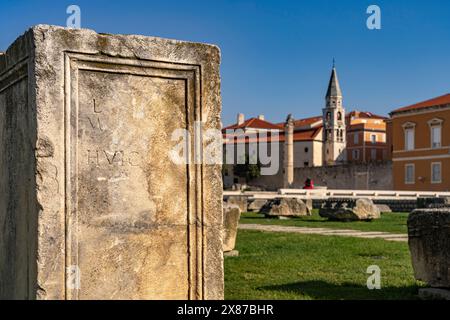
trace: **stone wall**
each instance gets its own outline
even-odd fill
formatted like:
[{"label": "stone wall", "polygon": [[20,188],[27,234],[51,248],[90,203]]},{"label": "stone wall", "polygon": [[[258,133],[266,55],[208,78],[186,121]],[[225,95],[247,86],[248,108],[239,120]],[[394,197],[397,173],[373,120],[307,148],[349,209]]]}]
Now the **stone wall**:
[{"label": "stone wall", "polygon": [[[302,188],[306,179],[309,178],[313,180],[316,187],[326,187],[329,189],[362,190],[392,190],[393,186],[392,177],[392,162],[384,163],[356,164],[350,164],[331,166],[300,168],[295,168],[294,173],[294,183],[293,188]],[[250,182],[249,186],[255,186],[269,190],[276,190],[283,187],[283,171],[281,167],[277,175],[271,176],[262,176]]]},{"label": "stone wall", "polygon": [[300,168],[295,168],[295,177],[294,188],[302,188],[306,179],[309,178],[313,180],[316,186],[325,186],[329,189],[371,190],[392,190],[393,186],[392,177],[392,163],[350,164],[320,167]]}]

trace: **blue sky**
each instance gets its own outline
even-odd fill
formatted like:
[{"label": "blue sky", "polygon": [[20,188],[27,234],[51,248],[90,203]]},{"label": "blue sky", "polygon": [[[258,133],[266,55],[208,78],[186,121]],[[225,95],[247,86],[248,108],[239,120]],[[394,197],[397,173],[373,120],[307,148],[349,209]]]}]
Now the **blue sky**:
[{"label": "blue sky", "polygon": [[[297,118],[320,115],[333,58],[335,58],[347,110],[364,110],[385,115],[393,109],[450,92],[450,0],[417,1],[408,0],[274,1],[255,0],[249,1],[194,0],[186,1],[140,1],[136,0],[118,1],[94,0],[88,1],[0,0],[0,50],[4,50],[29,27],[39,23],[65,25],[67,17],[66,9],[69,4],[78,4],[82,11],[82,27],[93,29],[99,32],[148,35],[219,44],[222,54],[222,66],[223,124],[234,122],[238,111],[250,116],[264,114],[269,121],[283,121],[290,112]],[[366,8],[373,3],[380,6],[382,14],[382,30],[368,30]]]}]

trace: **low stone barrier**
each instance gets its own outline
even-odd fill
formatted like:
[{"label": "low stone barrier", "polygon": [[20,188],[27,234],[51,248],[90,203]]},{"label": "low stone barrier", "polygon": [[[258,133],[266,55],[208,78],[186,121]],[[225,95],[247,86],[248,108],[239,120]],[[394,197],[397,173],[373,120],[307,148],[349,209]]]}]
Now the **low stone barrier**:
[{"label": "low stone barrier", "polygon": [[373,202],[378,205],[386,205],[390,208],[392,212],[410,212],[415,209],[417,208],[417,199],[413,198],[414,199],[373,199]]},{"label": "low stone barrier", "polygon": [[[381,205],[389,207],[390,212],[410,212],[417,208],[417,199],[392,199],[388,200],[382,199],[380,200],[376,199],[372,199],[373,203],[377,205]],[[323,205],[329,199],[313,199],[313,209],[320,209]],[[386,211],[381,210],[382,213],[386,213]],[[351,198],[355,200],[357,199]]]},{"label": "low stone barrier", "polygon": [[[340,190],[300,190],[282,189],[278,192],[224,192],[224,201],[231,197],[236,199],[231,201],[240,201],[242,211],[250,211],[257,212],[261,207],[261,202],[281,198],[298,198],[304,201],[309,198],[312,202],[312,207],[319,210],[327,200],[333,198],[368,199],[372,200],[374,204],[388,206],[392,212],[410,212],[416,209],[424,206],[420,204],[422,198],[435,204],[431,207],[442,207],[442,203],[449,202],[450,197],[450,193],[416,192],[384,191],[376,191]],[[243,197],[248,200],[247,209],[243,208],[245,200],[239,199]]]},{"label": "low stone barrier", "polygon": [[434,198],[423,198],[423,197],[417,199],[417,208],[422,209],[427,209],[450,208],[450,197]]}]

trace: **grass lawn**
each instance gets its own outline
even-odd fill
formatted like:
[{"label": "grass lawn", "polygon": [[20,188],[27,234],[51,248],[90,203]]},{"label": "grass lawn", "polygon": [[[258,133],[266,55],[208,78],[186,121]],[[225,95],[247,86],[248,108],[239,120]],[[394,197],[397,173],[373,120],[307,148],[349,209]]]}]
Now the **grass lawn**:
[{"label": "grass lawn", "polygon": [[378,231],[394,233],[407,233],[407,221],[408,213],[383,213],[380,219],[367,222],[363,221],[355,222],[341,222],[329,221],[325,218],[319,217],[318,210],[314,210],[312,216],[306,217],[293,218],[289,220],[282,220],[270,218],[265,218],[264,215],[256,213],[247,213],[243,214],[240,223],[247,224],[257,224],[280,225],[306,227],[335,228],[333,229],[348,229],[364,231]]},{"label": "grass lawn", "polygon": [[[239,230],[236,249],[240,252],[239,257],[225,258],[225,298],[242,300],[251,299],[265,300],[278,299],[324,299],[328,300],[341,299],[416,299],[419,284],[414,278],[407,244],[376,239],[362,239],[343,237],[278,233],[269,233]],[[381,269],[381,290],[368,290],[366,285],[367,279],[370,275],[365,272],[370,265],[378,265]]]}]

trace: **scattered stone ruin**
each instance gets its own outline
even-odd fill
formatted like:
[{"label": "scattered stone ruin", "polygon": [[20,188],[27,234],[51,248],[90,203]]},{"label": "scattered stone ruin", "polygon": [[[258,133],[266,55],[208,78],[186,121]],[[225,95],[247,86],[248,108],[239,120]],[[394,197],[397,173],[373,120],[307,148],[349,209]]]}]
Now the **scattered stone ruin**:
[{"label": "scattered stone ruin", "polygon": [[264,214],[268,217],[278,217],[278,218],[282,217],[286,218],[293,217],[309,216],[312,215],[312,201],[310,200],[303,201],[303,200],[296,198],[277,198],[279,199],[268,200],[263,206],[260,211],[260,213]]},{"label": "scattered stone ruin", "polygon": [[368,199],[337,198],[330,198],[322,204],[322,206],[319,211],[319,215],[330,220],[343,221],[354,221],[363,220],[367,221],[375,219],[379,219],[381,215],[379,208],[374,204],[372,200]]}]

